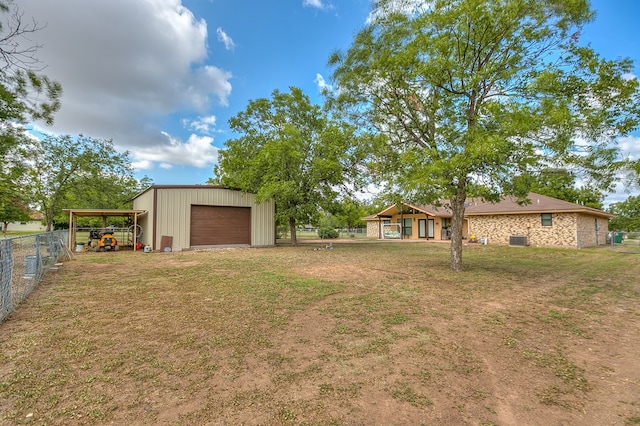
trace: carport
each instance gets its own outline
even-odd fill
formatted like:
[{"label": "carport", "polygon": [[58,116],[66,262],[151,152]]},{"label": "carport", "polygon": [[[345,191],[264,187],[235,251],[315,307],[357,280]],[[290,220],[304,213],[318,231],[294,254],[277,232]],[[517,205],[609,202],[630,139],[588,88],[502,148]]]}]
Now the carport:
[{"label": "carport", "polygon": [[147,210],[131,210],[109,209],[63,209],[63,211],[69,214],[69,247],[75,247],[77,243],[76,239],[77,229],[77,217],[102,217],[104,226],[106,228],[107,218],[110,217],[128,217],[132,218],[133,224],[133,247],[135,247],[137,243],[137,235],[138,221],[139,217],[146,214]]}]

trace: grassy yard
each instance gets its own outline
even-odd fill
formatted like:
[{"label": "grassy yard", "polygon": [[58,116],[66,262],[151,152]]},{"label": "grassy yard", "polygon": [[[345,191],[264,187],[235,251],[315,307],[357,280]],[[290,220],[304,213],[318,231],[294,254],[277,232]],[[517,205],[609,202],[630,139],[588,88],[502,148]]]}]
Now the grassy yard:
[{"label": "grassy yard", "polygon": [[53,273],[0,327],[0,424],[329,425],[640,425],[640,256],[613,252],[608,249],[562,250],[472,245],[464,248],[464,273],[450,273],[448,245],[434,243],[360,242],[334,243],[332,251],[311,243],[260,249],[228,249],[171,253],[116,252],[80,254]]}]

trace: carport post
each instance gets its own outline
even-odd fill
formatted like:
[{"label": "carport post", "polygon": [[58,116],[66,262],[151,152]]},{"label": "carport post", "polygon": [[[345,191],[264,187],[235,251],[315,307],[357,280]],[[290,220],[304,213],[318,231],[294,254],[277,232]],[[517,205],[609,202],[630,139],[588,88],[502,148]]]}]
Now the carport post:
[{"label": "carport post", "polygon": [[75,246],[75,236],[73,218],[73,213],[70,209],[69,214],[69,228],[68,243],[68,247],[70,251],[72,249],[70,248]]},{"label": "carport post", "polygon": [[133,237],[133,248],[135,252],[137,245],[137,213],[134,213],[134,220],[133,233],[132,231]]}]

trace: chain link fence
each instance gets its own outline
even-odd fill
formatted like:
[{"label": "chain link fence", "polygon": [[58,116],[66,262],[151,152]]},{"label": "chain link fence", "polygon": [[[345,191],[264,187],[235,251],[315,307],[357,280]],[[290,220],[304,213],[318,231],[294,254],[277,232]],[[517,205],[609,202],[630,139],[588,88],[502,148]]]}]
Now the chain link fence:
[{"label": "chain link fence", "polygon": [[13,312],[14,308],[26,298],[42,279],[47,272],[63,257],[71,258],[72,254],[68,248],[68,231],[61,230],[40,234],[34,234],[16,237],[0,239],[0,322]]},{"label": "chain link fence", "polygon": [[[608,237],[608,241],[610,244],[612,250],[616,252],[640,254],[640,238],[629,238],[629,234],[622,232],[611,232]],[[631,236],[636,237],[636,234]]]}]

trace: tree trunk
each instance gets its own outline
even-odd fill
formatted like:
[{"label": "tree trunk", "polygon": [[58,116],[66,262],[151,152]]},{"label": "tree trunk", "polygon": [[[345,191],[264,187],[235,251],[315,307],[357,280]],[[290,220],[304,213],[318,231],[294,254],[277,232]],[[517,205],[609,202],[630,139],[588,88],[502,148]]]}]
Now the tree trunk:
[{"label": "tree trunk", "polygon": [[452,212],[452,223],[451,246],[451,269],[456,272],[460,272],[462,269],[462,241],[466,194],[464,190],[459,188],[455,197],[450,200]]},{"label": "tree trunk", "polygon": [[295,246],[297,245],[296,224],[296,219],[290,216],[289,221],[289,228],[291,236],[291,243],[294,247]]},{"label": "tree trunk", "polygon": [[48,209],[45,213],[45,217],[46,227],[45,231],[48,232],[49,232],[52,230],[53,226],[53,212],[49,210]]}]

